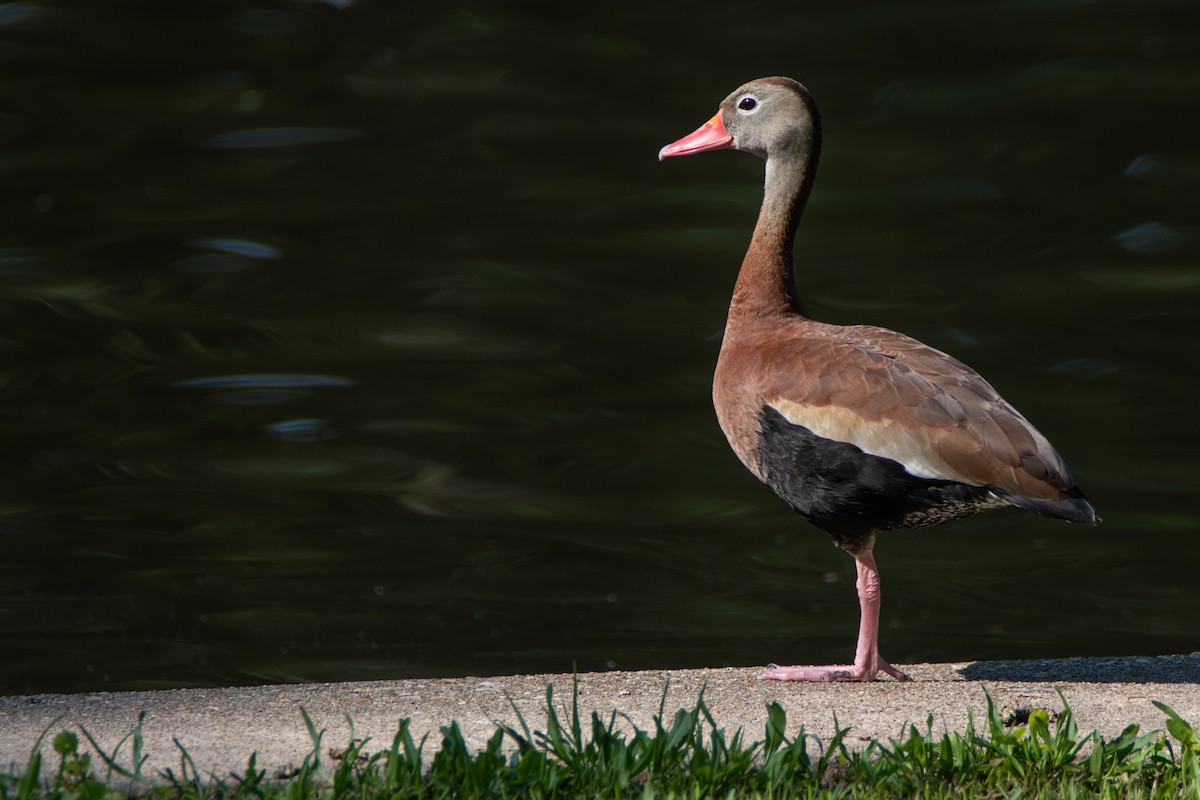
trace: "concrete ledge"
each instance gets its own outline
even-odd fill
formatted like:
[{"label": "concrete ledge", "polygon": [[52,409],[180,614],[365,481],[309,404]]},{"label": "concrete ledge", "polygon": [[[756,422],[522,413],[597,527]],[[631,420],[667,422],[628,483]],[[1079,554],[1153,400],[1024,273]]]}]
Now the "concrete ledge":
[{"label": "concrete ledge", "polygon": [[[306,708],[318,729],[326,729],[322,750],[341,749],[350,739],[349,717],[358,738],[372,737],[371,751],[388,747],[401,719],[409,717],[416,740],[428,732],[427,759],[440,747],[439,727],[457,721],[469,743],[478,748],[495,732],[497,722],[517,725],[509,696],[533,730],[544,730],[543,704],[547,686],[553,686],[556,703],[570,703],[572,676],[559,674],[477,678],[436,679],[15,697],[0,697],[0,769],[23,766],[41,731],[85,728],[109,752],[135,725],[143,710],[147,775],[166,768],[179,769],[178,738],[202,773],[223,777],[243,771],[251,752],[271,777],[301,762],[312,746],[299,711]],[[594,673],[578,675],[581,712],[625,712],[639,727],[649,727],[668,683],[666,714],[694,705],[701,691],[718,724],[730,731],[743,727],[751,740],[762,739],[767,704],[778,701],[788,712],[789,734],[801,727],[825,739],[832,734],[834,713],[841,725],[853,727],[846,742],[857,747],[872,739],[898,736],[907,721],[923,726],[928,714],[934,714],[936,732],[964,729],[969,709],[982,722],[987,690],[1005,715],[1024,709],[1060,709],[1059,690],[1074,710],[1081,734],[1096,730],[1111,738],[1132,722],[1146,731],[1164,728],[1164,715],[1150,703],[1160,699],[1194,725],[1200,724],[1200,652],[1187,656],[1135,657],[901,665],[914,682],[881,681],[868,684],[789,684],[756,680],[760,669],[738,668]]]}]

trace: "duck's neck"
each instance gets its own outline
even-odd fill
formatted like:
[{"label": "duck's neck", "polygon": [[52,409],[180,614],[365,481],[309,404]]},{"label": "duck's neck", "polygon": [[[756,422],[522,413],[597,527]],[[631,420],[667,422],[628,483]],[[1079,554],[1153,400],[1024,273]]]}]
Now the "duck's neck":
[{"label": "duck's neck", "polygon": [[793,150],[771,155],[767,160],[763,201],[753,235],[736,282],[729,312],[729,323],[805,313],[797,295],[793,269],[793,246],[797,227],[810,192],[819,156],[820,144],[819,132],[814,129],[812,139]]}]

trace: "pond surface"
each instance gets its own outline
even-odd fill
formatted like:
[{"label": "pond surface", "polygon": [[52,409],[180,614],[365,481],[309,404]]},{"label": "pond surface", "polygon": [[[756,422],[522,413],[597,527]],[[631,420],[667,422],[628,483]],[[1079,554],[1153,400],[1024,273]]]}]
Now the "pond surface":
[{"label": "pond surface", "polygon": [[708,388],[730,289],[758,207],[762,163],[734,152],[656,163],[656,150],[707,120],[725,94],[750,77],[788,73],[810,86],[823,110],[826,148],[798,245],[798,279],[809,310],[829,322],[885,324],[951,352],[980,371],[1054,442],[1105,517],[1096,529],[998,511],[935,530],[886,534],[876,550],[884,581],[883,652],[892,661],[1190,652],[1198,648],[1200,309],[1200,7],[1186,3],[1057,2],[950,5],[939,2],[699,4],[628,10],[555,4],[328,2],[0,3],[0,292],[3,418],[0,589],[0,693],[629,668],[836,662],[851,657],[857,617],[852,561],[745,472],[721,440]]}]

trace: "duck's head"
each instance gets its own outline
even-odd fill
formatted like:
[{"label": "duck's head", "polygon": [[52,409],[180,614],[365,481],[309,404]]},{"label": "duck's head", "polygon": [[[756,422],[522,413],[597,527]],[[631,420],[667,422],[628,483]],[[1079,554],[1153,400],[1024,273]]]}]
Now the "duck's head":
[{"label": "duck's head", "polygon": [[659,159],[721,149],[734,149],[752,153],[764,158],[774,155],[809,153],[819,138],[819,117],[814,101],[806,88],[795,80],[784,77],[767,77],[748,82],[725,98],[715,115],[694,132],[662,148],[659,152]]}]

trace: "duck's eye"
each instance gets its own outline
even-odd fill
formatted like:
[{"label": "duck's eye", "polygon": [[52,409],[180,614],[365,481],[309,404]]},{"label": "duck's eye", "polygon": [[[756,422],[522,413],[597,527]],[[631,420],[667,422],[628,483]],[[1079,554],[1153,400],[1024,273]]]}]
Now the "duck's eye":
[{"label": "duck's eye", "polygon": [[758,103],[756,99],[747,95],[738,102],[738,108],[743,111],[750,111],[755,109]]}]

